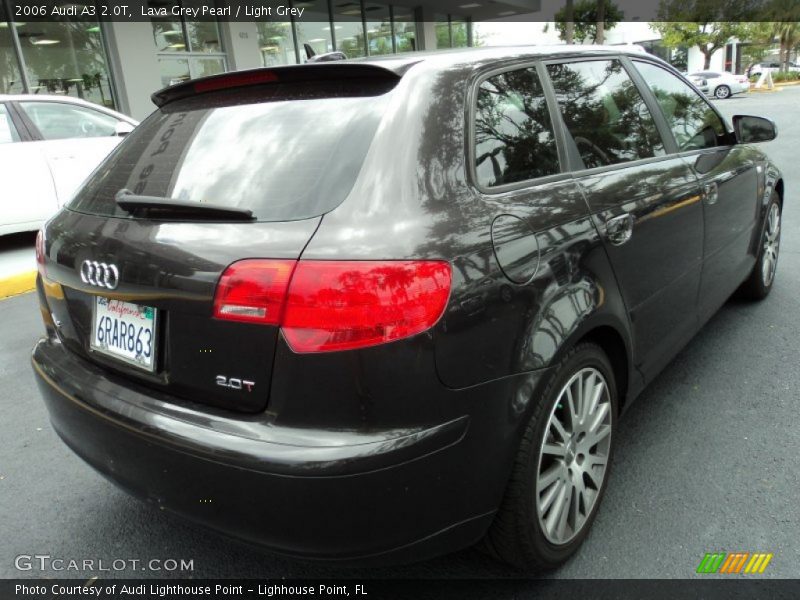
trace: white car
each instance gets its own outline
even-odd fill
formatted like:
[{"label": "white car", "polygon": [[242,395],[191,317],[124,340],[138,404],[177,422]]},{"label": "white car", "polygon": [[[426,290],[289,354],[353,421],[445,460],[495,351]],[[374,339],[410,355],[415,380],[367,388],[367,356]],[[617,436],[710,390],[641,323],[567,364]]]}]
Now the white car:
[{"label": "white car", "polygon": [[702,93],[707,95],[709,92],[709,87],[708,83],[706,79],[702,77],[694,75],[690,75],[683,73]]},{"label": "white car", "polygon": [[0,95],[0,226],[0,235],[36,230],[53,214],[70,199],[79,186],[109,153],[138,123],[125,115],[85,101],[64,96],[28,95]]},{"label": "white car", "polygon": [[725,99],[735,94],[742,93],[748,91],[750,86],[748,78],[743,75],[735,75],[727,72],[705,71],[692,73],[691,75],[703,78],[707,81],[709,90],[705,93],[718,99]]},{"label": "white car", "polygon": [[[781,63],[773,61],[771,62],[766,62],[758,63],[750,67],[749,72],[748,70],[750,76],[759,76],[764,72],[770,72],[774,74],[780,72],[781,68]],[[787,72],[796,72],[800,71],[800,65],[789,62],[787,65]]]}]

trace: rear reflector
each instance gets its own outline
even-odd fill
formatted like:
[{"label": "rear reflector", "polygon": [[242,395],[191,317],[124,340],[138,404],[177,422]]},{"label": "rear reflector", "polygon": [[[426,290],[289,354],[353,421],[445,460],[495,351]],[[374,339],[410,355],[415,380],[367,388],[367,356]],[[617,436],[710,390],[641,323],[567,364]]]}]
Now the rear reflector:
[{"label": "rear reflector", "polygon": [[217,286],[214,303],[214,316],[220,319],[267,324],[279,325],[285,296],[291,275],[297,261],[291,260],[269,260],[253,259],[235,262],[225,270]]},{"label": "rear reflector", "polygon": [[35,252],[37,265],[37,269],[42,277],[46,277],[45,262],[45,242],[43,229],[40,229],[37,234],[35,245]]},{"label": "rear reflector", "polygon": [[246,260],[232,264],[222,276],[216,294],[214,310],[215,318],[280,325],[284,336],[292,350],[299,353],[322,352],[368,347],[412,336],[430,329],[441,317],[448,301],[451,284],[450,264],[442,261],[298,261]]}]

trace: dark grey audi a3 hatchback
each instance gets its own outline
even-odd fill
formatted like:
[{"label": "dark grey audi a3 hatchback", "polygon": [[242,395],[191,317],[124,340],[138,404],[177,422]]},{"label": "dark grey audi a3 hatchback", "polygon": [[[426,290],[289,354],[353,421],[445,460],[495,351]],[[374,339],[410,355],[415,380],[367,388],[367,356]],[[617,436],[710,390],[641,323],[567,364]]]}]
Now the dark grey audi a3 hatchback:
[{"label": "dark grey audi a3 hatchback", "polygon": [[69,447],[107,478],[155,505],[286,555],[365,562],[416,560],[482,542],[491,554],[521,568],[554,568],[578,549],[598,510],[609,475],[620,414],[734,291],[763,299],[774,285],[785,189],[779,170],[752,143],[775,138],[773,122],[746,115],[727,123],[701,93],[665,62],[615,47],[560,46],[470,50],[236,72],[183,83],[153,94],[157,108],[99,167],[65,208],[47,223],[37,242],[38,293],[47,335],[33,349],[33,366],[55,429]]}]

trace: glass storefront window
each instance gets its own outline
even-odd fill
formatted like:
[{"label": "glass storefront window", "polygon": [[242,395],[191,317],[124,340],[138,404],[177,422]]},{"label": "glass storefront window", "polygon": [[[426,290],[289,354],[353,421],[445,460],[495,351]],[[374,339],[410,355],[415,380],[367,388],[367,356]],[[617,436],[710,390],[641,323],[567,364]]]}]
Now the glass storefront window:
[{"label": "glass storefront window", "polygon": [[335,39],[336,49],[343,52],[349,58],[365,57],[365,37],[364,26],[361,15],[361,5],[359,1],[345,1],[334,4]]},{"label": "glass storefront window", "polygon": [[[303,45],[308,44],[316,54],[326,53],[333,50],[333,43],[331,34],[327,0],[310,0],[293,2],[294,7],[305,9],[301,20],[295,21],[295,27],[300,53],[300,62],[306,62],[307,56]],[[339,32],[337,29],[337,38]]]},{"label": "glass storefront window", "polygon": [[159,57],[159,63],[162,85],[165,87],[181,83],[190,79],[189,62],[187,58],[173,58]]},{"label": "glass storefront window", "polygon": [[24,87],[19,68],[19,64],[13,44],[11,32],[11,26],[6,22],[2,4],[0,4],[0,94],[16,94],[24,92]]},{"label": "glass storefront window", "polygon": [[[186,29],[189,40],[188,50],[192,52],[222,53],[222,46],[220,40],[220,36],[219,25],[217,21],[196,21],[188,19],[185,22]],[[210,5],[210,2],[201,0],[183,0],[182,5],[186,8],[201,8],[205,5]]]},{"label": "glass storefront window", "polygon": [[408,52],[417,50],[416,37],[416,24],[413,10],[399,7],[394,7],[394,25],[396,48],[397,52]]},{"label": "glass storefront window", "polygon": [[152,18],[152,24],[154,40],[158,52],[184,52],[187,48],[186,40],[182,25],[179,21],[174,21]]},{"label": "glass storefront window", "polygon": [[225,71],[225,63],[222,58],[210,57],[196,57],[190,59],[191,73],[193,78],[209,76],[224,73]]},{"label": "glass storefront window", "polygon": [[109,79],[105,50],[99,22],[82,22],[59,21],[55,22],[19,22],[15,25],[29,82],[31,93],[60,94],[82,98],[114,109],[114,101]]},{"label": "glass storefront window", "polygon": [[379,55],[392,54],[394,50],[392,38],[391,14],[388,6],[366,2],[364,6],[365,15],[367,23],[367,35],[369,55],[375,56]]},{"label": "glass storefront window", "polygon": [[452,46],[450,27],[449,20],[447,15],[435,14],[434,18],[436,22],[435,27],[437,43],[437,49],[451,48]]},{"label": "glass storefront window", "polygon": [[[226,72],[226,59],[220,39],[219,21],[198,21],[182,17],[176,20],[173,16],[163,18],[151,18],[154,41],[157,50],[162,83],[164,86],[173,85],[190,79]],[[167,7],[169,13],[172,6],[180,6],[184,8],[198,8],[203,6],[202,0],[148,0],[149,7]]]},{"label": "glass storefront window", "polygon": [[275,66],[293,64],[297,63],[294,44],[293,31],[290,22],[267,22],[261,21],[257,23],[259,40],[259,47],[263,66]]},{"label": "glass storefront window", "polygon": [[451,20],[450,27],[452,44],[451,48],[457,48],[468,47],[468,23],[463,20],[457,20],[453,17]]}]

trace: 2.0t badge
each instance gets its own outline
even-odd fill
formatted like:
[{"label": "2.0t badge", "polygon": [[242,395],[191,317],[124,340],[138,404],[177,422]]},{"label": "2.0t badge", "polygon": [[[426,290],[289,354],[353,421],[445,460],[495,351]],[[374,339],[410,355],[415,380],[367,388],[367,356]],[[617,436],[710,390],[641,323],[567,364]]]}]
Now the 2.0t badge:
[{"label": "2.0t badge", "polygon": [[228,378],[222,375],[218,375],[216,378],[216,385],[235,390],[245,390],[251,393],[255,383],[255,382],[238,378]]}]

